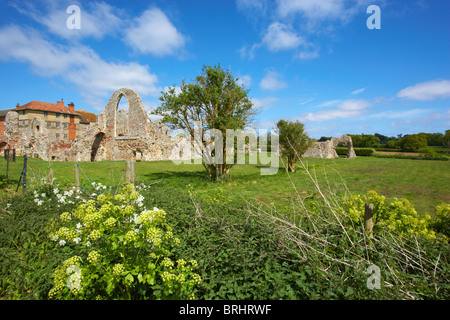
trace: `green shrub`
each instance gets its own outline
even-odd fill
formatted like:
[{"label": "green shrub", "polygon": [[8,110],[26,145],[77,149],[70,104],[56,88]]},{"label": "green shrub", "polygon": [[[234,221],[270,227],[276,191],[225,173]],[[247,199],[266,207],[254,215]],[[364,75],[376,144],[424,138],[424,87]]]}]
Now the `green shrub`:
[{"label": "green shrub", "polygon": [[[375,151],[374,149],[370,148],[354,148],[354,149],[356,156],[370,156],[374,155]],[[344,147],[336,147],[335,149],[337,154],[340,155],[347,155],[348,148]]]},{"label": "green shrub", "polygon": [[355,225],[361,227],[364,220],[365,212],[365,203],[372,203],[374,206],[374,233],[380,232],[386,228],[390,231],[402,236],[416,236],[420,235],[432,239],[436,238],[435,232],[429,227],[431,216],[426,214],[421,218],[411,203],[406,199],[399,199],[395,198],[387,204],[384,196],[380,196],[374,191],[370,191],[365,195],[357,195],[350,199],[344,200],[343,205],[344,214],[350,218]]},{"label": "green shrub", "polygon": [[450,239],[450,204],[449,204],[441,203],[443,204],[436,206],[435,216],[431,224],[433,229],[440,233],[441,233],[446,236],[449,241]]},{"label": "green shrub", "polygon": [[49,237],[56,242],[55,250],[63,250],[68,246],[74,254],[53,271],[54,286],[49,293],[49,298],[60,299],[194,299],[195,288],[201,281],[200,276],[192,271],[198,263],[194,260],[175,259],[171,253],[173,248],[181,241],[173,235],[173,228],[167,223],[165,211],[155,208],[151,210],[141,209],[144,198],[128,184],[120,193],[113,195],[105,193],[98,196],[96,201],[91,200],[79,205],[71,213],[65,212],[51,222]]},{"label": "green shrub", "polygon": [[420,160],[435,160],[446,161],[450,160],[450,157],[441,154],[429,155],[417,155],[397,154],[374,154],[374,157],[381,158],[392,158],[399,159]]},{"label": "green shrub", "polygon": [[437,154],[436,150],[433,148],[428,146],[426,147],[421,148],[416,152],[423,154],[431,156],[433,156]]}]

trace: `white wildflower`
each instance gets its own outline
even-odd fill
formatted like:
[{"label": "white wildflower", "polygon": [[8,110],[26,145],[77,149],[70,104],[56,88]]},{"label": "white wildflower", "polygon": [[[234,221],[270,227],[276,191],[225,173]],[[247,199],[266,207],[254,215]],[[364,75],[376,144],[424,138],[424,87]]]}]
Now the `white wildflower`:
[{"label": "white wildflower", "polygon": [[66,241],[64,240],[60,240],[59,243],[60,246],[64,246],[66,243]]}]

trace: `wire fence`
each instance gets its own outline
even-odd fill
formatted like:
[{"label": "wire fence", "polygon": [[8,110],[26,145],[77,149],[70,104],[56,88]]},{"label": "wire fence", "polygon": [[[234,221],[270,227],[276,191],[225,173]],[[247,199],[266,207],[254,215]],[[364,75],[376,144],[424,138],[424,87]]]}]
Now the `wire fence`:
[{"label": "wire fence", "polygon": [[[5,156],[0,163],[0,177],[4,185],[10,187],[12,183],[17,193],[21,186],[24,195],[28,188],[35,188],[43,184],[55,184],[65,188],[73,188],[88,194],[100,194],[108,190],[115,190],[127,183],[134,183],[135,175],[135,164],[133,160],[100,161],[98,162],[72,162],[66,163],[50,161],[45,161],[28,157],[26,155],[22,157],[10,156],[14,153],[5,152]],[[6,163],[4,167],[2,163]]]}]

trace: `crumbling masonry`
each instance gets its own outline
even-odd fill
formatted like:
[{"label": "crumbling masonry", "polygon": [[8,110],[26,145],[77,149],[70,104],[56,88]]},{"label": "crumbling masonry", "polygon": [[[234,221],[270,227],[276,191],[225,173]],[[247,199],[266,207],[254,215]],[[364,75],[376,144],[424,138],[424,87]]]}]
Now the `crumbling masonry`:
[{"label": "crumbling masonry", "polygon": [[[177,159],[181,156],[173,151],[178,144],[184,143],[180,137],[171,137],[169,129],[166,125],[157,121],[153,122],[149,119],[139,96],[133,89],[123,88],[116,91],[111,97],[103,112],[98,114],[96,123],[77,125],[77,133],[75,139],[71,141],[58,140],[49,135],[43,120],[37,117],[33,119],[30,126],[25,130],[23,128],[19,129],[19,116],[17,112],[11,111],[6,114],[5,121],[5,131],[4,136],[0,137],[0,144],[16,150],[17,155],[27,155],[45,160],[66,161],[78,162],[83,161],[120,160],[142,160],[149,161],[158,160]],[[128,100],[129,110],[118,110],[118,104],[123,96]]]},{"label": "crumbling masonry", "polygon": [[344,135],[339,138],[333,138],[329,140],[322,142],[315,142],[310,148],[306,150],[302,157],[307,158],[338,158],[338,154],[337,154],[335,149],[338,145],[342,145],[348,148],[347,153],[347,158],[356,158],[356,155],[353,146],[352,140],[350,136]]}]

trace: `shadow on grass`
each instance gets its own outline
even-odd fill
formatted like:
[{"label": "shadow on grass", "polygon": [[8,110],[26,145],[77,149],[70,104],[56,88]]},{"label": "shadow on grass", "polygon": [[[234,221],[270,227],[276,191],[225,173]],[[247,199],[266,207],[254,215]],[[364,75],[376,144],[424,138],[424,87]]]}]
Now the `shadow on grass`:
[{"label": "shadow on grass", "polygon": [[8,185],[6,182],[6,175],[0,175],[0,189],[10,188],[10,189],[14,188],[14,190],[16,189],[19,181],[18,180],[18,179],[13,178],[9,177],[8,180]]}]

